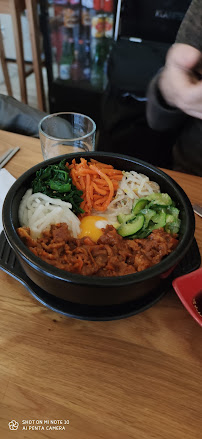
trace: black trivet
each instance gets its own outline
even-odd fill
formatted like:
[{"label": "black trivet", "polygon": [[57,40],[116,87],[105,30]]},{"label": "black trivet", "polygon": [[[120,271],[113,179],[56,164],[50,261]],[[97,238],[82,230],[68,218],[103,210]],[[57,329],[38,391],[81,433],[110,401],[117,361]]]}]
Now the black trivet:
[{"label": "black trivet", "polygon": [[151,292],[147,295],[134,301],[125,304],[109,306],[90,306],[72,303],[56,297],[46,292],[31,281],[22,268],[12,249],[8,243],[3,232],[0,234],[0,268],[23,284],[32,295],[35,298],[41,303],[47,307],[66,316],[83,320],[101,321],[114,320],[129,317],[144,311],[152,306],[162,298],[171,287],[171,283],[173,278],[186,274],[198,268],[200,265],[201,260],[199,251],[195,238],[189,250],[189,251],[173,272],[172,276],[167,279],[163,280],[159,287]]}]

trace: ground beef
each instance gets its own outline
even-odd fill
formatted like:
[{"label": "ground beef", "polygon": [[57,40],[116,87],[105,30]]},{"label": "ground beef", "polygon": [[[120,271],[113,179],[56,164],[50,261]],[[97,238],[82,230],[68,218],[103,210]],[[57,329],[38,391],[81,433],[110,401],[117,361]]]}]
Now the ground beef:
[{"label": "ground beef", "polygon": [[86,237],[79,239],[72,238],[65,222],[57,225],[52,225],[49,231],[44,232],[41,238],[34,240],[30,235],[30,229],[21,227],[17,229],[18,234],[26,245],[34,254],[55,267],[74,273],[93,276],[112,276],[125,275],[141,271],[154,265],[161,261],[163,257],[172,252],[178,244],[177,237],[167,233],[162,229],[154,230],[146,239],[135,239],[131,240],[123,238],[119,235],[114,227],[109,225],[103,230],[103,234],[95,244],[90,238]]}]

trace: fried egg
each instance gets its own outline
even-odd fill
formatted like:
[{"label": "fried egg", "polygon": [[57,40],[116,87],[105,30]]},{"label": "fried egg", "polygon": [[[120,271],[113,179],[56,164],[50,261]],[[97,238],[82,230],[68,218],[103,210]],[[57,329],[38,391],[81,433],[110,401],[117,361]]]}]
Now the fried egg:
[{"label": "fried egg", "polygon": [[80,233],[78,237],[80,238],[88,236],[89,237],[95,242],[102,236],[103,232],[101,229],[107,227],[105,226],[109,223],[108,222],[105,217],[89,215],[82,218],[80,224]]}]

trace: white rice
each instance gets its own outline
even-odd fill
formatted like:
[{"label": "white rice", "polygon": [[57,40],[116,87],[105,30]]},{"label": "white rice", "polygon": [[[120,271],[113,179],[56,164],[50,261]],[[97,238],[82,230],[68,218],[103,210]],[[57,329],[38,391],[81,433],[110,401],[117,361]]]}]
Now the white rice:
[{"label": "white rice", "polygon": [[65,202],[59,199],[50,198],[46,195],[41,193],[37,193],[33,194],[32,189],[28,189],[22,199],[19,208],[19,222],[22,227],[29,227],[34,238],[39,237],[42,231],[49,229],[51,225],[64,222],[68,225],[70,231],[74,237],[77,237],[80,232],[80,221],[76,215],[71,211],[72,207],[71,203]]}]

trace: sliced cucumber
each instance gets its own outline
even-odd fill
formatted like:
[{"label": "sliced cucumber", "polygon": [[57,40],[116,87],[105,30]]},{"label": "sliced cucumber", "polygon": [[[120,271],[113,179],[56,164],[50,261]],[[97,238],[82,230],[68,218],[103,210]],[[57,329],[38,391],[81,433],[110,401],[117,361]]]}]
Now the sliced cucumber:
[{"label": "sliced cucumber", "polygon": [[120,224],[128,222],[133,220],[138,213],[148,204],[148,200],[141,198],[143,199],[140,199],[136,200],[133,206],[132,211],[130,214],[120,214],[117,216],[117,220],[118,220]]},{"label": "sliced cucumber", "polygon": [[117,219],[120,224],[125,223],[134,219],[135,218],[135,214],[133,213],[129,213],[131,214],[119,214],[117,217]]},{"label": "sliced cucumber", "polygon": [[129,239],[140,238],[145,238],[154,230],[160,228],[164,228],[165,231],[172,234],[179,232],[180,227],[179,210],[175,206],[175,204],[167,193],[152,193],[146,197],[136,200],[130,214],[119,214],[117,218],[120,225],[117,230],[120,235],[124,237],[128,237]]},{"label": "sliced cucumber", "polygon": [[164,227],[166,224],[166,214],[164,210],[162,209],[160,213],[158,213],[154,216],[152,218],[152,222],[156,224],[152,227],[153,230],[156,229]]},{"label": "sliced cucumber", "polygon": [[179,209],[175,208],[177,207],[170,206],[167,210],[166,220],[165,231],[172,234],[178,233],[180,228],[181,221],[179,218]]},{"label": "sliced cucumber", "polygon": [[147,237],[152,232],[151,228],[150,230],[149,228],[144,230],[143,228],[141,229],[140,229],[137,233],[133,235],[128,237],[130,239],[143,239]]},{"label": "sliced cucumber", "polygon": [[170,223],[167,223],[165,226],[165,231],[168,233],[174,234],[178,234],[180,227],[181,222],[180,219],[176,219],[176,220]]},{"label": "sliced cucumber", "polygon": [[168,224],[173,223],[175,219],[173,215],[169,214],[167,214],[166,217],[166,224]]},{"label": "sliced cucumber", "polygon": [[139,213],[142,209],[144,209],[147,204],[148,204],[148,200],[147,200],[143,198],[136,200],[133,206],[132,211],[135,215]]},{"label": "sliced cucumber", "polygon": [[144,216],[145,219],[143,229],[144,227],[144,230],[148,227],[149,223],[153,216],[157,215],[156,214],[155,210],[150,209],[146,208],[144,209],[142,209],[141,212]]},{"label": "sliced cucumber", "polygon": [[[172,217],[173,220],[171,222],[171,218],[169,218],[168,217],[169,221],[167,219],[165,227],[165,231],[172,234],[174,233],[178,233],[180,229],[181,220],[178,218],[176,218]],[[169,216],[171,216],[170,214]]]},{"label": "sliced cucumber", "polygon": [[138,214],[134,219],[134,220],[128,223],[124,223],[118,228],[117,232],[123,237],[129,236],[134,234],[142,228],[144,223],[144,215],[142,214]]},{"label": "sliced cucumber", "polygon": [[179,217],[179,213],[180,213],[179,209],[173,206],[169,206],[167,209],[167,213],[171,215],[175,218],[178,218]]},{"label": "sliced cucumber", "polygon": [[170,196],[166,193],[153,193],[144,198],[151,202],[149,204],[147,207],[149,208],[155,205],[164,206],[169,206],[172,204],[172,200]]}]

